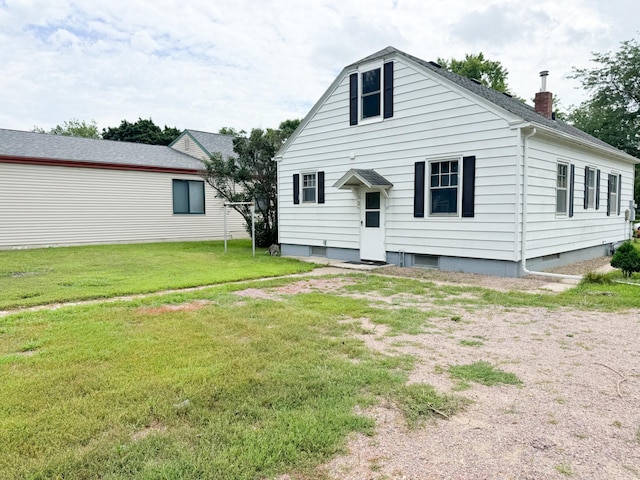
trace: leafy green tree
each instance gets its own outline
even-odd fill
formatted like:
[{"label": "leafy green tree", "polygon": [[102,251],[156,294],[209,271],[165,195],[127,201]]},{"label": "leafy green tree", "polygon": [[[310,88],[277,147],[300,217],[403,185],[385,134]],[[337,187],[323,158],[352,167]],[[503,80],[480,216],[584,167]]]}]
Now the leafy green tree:
[{"label": "leafy green tree", "polygon": [[219,129],[218,133],[223,135],[240,136],[247,134],[245,130],[238,130],[232,127],[223,127]]},{"label": "leafy green tree", "polygon": [[613,256],[611,262],[612,267],[621,269],[624,276],[629,277],[635,272],[640,272],[640,254],[631,242],[627,241],[618,247]]},{"label": "leafy green tree", "polygon": [[[595,68],[574,69],[572,77],[580,80],[582,87],[591,93],[591,97],[569,113],[569,120],[578,128],[640,159],[640,44],[634,40],[621,42],[620,50],[615,52],[593,53],[593,61],[598,64]],[[635,192],[635,202],[640,205],[640,168],[636,165]]]},{"label": "leafy green tree", "polygon": [[[278,150],[299,124],[301,120],[286,120],[280,124],[278,129],[265,129],[255,128],[248,134],[240,134],[233,140],[235,156],[224,158],[220,152],[214,152],[209,160],[205,162],[206,170],[203,175],[205,179],[214,189],[218,197],[230,202],[255,202],[256,218],[256,244],[260,247],[266,247],[277,242],[277,188],[276,163],[273,158]],[[237,205],[232,207],[243,216],[248,232],[251,232],[251,216],[250,207],[245,205]]]},{"label": "leafy green tree", "polygon": [[437,62],[444,68],[465,77],[478,80],[484,85],[500,92],[510,93],[507,84],[508,71],[502,65],[499,61],[492,61],[485,58],[483,52],[476,54],[465,54],[464,60],[438,58]]},{"label": "leafy green tree", "polygon": [[124,119],[118,127],[109,127],[102,132],[102,138],[109,140],[124,141],[128,142],[161,145],[168,145],[182,132],[176,128],[164,126],[163,130],[153,122],[151,118],[147,119],[139,118],[137,122],[131,123]]},{"label": "leafy green tree", "polygon": [[62,125],[58,125],[47,132],[42,128],[35,126],[32,131],[40,133],[46,133],[67,136],[81,137],[97,139],[101,138],[96,122],[93,120],[89,123],[87,123],[83,120],[81,121],[75,118],[73,118],[68,121],[64,121]]}]

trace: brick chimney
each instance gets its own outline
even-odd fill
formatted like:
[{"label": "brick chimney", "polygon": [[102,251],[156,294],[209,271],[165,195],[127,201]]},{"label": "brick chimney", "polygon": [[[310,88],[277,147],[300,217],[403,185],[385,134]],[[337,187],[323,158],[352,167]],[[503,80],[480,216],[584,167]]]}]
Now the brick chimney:
[{"label": "brick chimney", "polygon": [[534,103],[536,112],[546,117],[547,118],[552,119],[553,108],[552,104],[553,96],[551,92],[546,91],[546,78],[549,72],[545,70],[545,71],[540,72],[541,82],[541,88],[539,92],[535,96]]}]

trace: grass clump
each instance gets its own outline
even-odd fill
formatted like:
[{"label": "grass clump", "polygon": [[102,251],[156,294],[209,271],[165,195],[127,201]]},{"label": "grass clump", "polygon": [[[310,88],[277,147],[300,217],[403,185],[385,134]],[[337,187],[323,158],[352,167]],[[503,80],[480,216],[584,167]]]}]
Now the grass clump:
[{"label": "grass clump", "polygon": [[480,361],[472,364],[464,365],[455,365],[448,368],[449,374],[454,378],[464,381],[471,381],[489,386],[500,384],[520,385],[522,382],[515,374],[500,370],[488,362]]},{"label": "grass clump", "polygon": [[448,394],[438,393],[432,386],[424,384],[415,383],[402,386],[394,392],[397,404],[404,414],[409,428],[414,428],[420,425],[424,420],[438,416],[448,418],[464,409],[471,401],[462,397]]},{"label": "grass clump", "polygon": [[597,272],[587,272],[583,277],[580,282],[583,285],[587,284],[591,284],[608,285],[613,283],[611,278],[608,274]]},{"label": "grass clump", "polygon": [[464,340],[460,340],[460,344],[464,346],[465,346],[477,347],[485,345],[483,344],[485,343],[479,340],[468,340],[462,339]]}]

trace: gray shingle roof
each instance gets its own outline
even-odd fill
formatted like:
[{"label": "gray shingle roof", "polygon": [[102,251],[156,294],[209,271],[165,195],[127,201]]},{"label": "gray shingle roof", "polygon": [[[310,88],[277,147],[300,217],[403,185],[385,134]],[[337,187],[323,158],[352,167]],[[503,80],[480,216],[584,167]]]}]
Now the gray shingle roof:
[{"label": "gray shingle roof", "polygon": [[202,170],[203,166],[201,161],[166,146],[150,145],[116,141],[92,139],[4,129],[0,129],[0,156],[5,155],[12,156],[96,163],[105,163],[123,165],[131,165],[141,167],[170,168],[197,170]]},{"label": "gray shingle roof", "polygon": [[535,123],[586,142],[611,149],[614,147],[562,121],[549,119],[537,113],[534,108],[510,96],[489,88],[472,80],[449,71],[434,64],[405,53],[390,46],[346,67],[347,70],[359,64],[396,54],[411,60],[432,72],[479,96],[501,108],[521,118],[525,121]]},{"label": "gray shingle roof", "polygon": [[351,169],[334,184],[334,187],[339,188],[364,185],[370,188],[381,188],[385,189],[394,186],[391,182],[381,175],[372,169]]},{"label": "gray shingle roof", "polygon": [[184,131],[191,135],[191,137],[199,143],[202,148],[206,150],[210,154],[216,152],[220,152],[225,159],[231,156],[235,156],[233,149],[233,141],[234,137],[230,135],[225,135],[212,133],[189,129]]}]

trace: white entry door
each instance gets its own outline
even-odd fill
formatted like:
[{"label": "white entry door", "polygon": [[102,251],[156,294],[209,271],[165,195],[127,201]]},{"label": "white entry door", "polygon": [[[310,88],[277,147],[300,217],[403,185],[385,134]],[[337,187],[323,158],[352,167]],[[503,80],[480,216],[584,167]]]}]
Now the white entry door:
[{"label": "white entry door", "polygon": [[385,219],[384,196],[380,190],[376,191],[361,189],[361,198],[360,202],[361,214],[360,249],[360,260],[382,261],[386,261],[385,234]]}]

